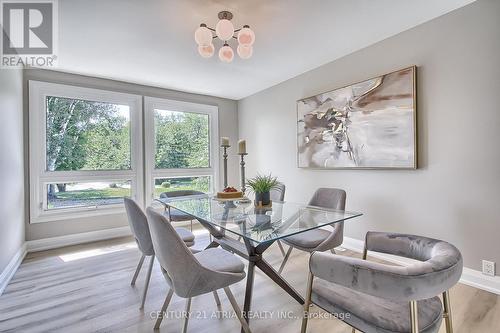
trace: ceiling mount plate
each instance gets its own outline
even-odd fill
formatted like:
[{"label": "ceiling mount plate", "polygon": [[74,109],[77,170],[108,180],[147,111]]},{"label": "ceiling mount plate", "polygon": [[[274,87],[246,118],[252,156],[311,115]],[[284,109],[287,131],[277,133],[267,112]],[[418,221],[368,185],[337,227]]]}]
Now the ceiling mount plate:
[{"label": "ceiling mount plate", "polygon": [[220,20],[224,19],[231,20],[233,18],[233,14],[231,12],[227,11],[222,11],[218,13],[218,17]]}]

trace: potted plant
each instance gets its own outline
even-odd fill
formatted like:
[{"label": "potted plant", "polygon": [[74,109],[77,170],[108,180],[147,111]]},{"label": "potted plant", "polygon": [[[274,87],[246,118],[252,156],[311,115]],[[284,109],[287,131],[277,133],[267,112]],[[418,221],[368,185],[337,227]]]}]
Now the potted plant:
[{"label": "potted plant", "polygon": [[270,205],[271,201],[270,200],[270,191],[273,189],[277,189],[281,183],[277,179],[277,177],[273,177],[271,174],[267,175],[262,175],[258,174],[253,178],[247,179],[247,184],[250,189],[255,193],[255,206],[265,206]]}]

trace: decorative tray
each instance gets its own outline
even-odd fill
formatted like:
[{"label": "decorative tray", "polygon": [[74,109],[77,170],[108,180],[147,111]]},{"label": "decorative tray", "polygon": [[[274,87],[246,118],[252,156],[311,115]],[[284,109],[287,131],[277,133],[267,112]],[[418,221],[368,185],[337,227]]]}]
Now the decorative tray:
[{"label": "decorative tray", "polygon": [[245,196],[237,198],[218,198],[217,196],[213,196],[212,199],[213,200],[221,202],[237,201],[240,202],[251,202],[251,200],[247,197]]}]

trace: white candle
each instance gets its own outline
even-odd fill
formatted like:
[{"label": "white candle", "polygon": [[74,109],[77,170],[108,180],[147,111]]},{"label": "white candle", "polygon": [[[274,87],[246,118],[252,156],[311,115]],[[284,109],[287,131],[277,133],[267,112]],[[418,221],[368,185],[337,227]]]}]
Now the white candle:
[{"label": "white candle", "polygon": [[229,138],[227,137],[221,137],[221,146],[224,147],[228,147],[230,146],[229,142]]},{"label": "white candle", "polygon": [[238,143],[238,154],[246,154],[246,140],[239,140]]}]

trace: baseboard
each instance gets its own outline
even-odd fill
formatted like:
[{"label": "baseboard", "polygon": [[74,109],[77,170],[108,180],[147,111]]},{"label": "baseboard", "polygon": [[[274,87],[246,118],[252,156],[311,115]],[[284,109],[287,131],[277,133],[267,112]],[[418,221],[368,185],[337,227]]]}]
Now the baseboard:
[{"label": "baseboard", "polygon": [[27,241],[26,244],[28,252],[34,252],[58,248],[68,246],[92,242],[127,236],[131,235],[131,229],[126,225],[125,227],[121,227],[88,232],[54,237]]},{"label": "baseboard", "polygon": [[10,281],[19,267],[27,253],[26,242],[21,247],[16,253],[5,268],[0,275],[0,297]]},{"label": "baseboard", "polygon": [[[500,276],[491,277],[483,274],[479,271],[464,267],[461,278],[459,282],[476,288],[500,295]],[[406,265],[412,262],[414,260],[399,257],[382,253],[370,252],[369,255],[376,258],[401,265]],[[364,248],[364,241],[348,237],[344,237],[344,241],[342,247],[353,251],[362,253]]]},{"label": "baseboard", "polygon": [[500,295],[500,276],[488,276],[483,274],[479,271],[464,267],[462,275],[460,282],[467,285],[480,289],[493,293]]}]

